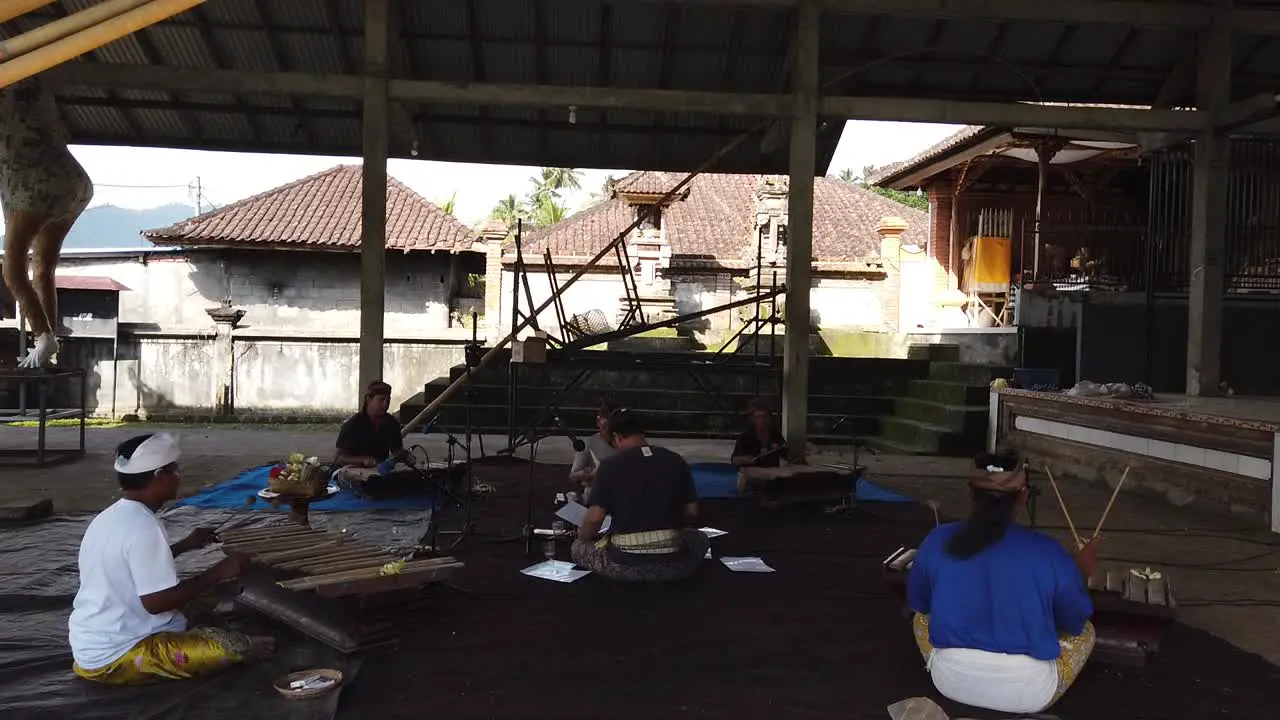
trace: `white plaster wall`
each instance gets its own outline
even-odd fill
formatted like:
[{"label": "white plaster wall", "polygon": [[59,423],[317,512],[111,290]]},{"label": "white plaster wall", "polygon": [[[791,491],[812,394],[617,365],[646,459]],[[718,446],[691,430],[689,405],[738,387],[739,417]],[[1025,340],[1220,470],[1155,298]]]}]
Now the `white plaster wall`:
[{"label": "white plaster wall", "polygon": [[[178,332],[212,329],[212,323],[205,311],[227,297],[247,314],[240,325],[260,331],[308,332],[352,336],[359,325],[359,255],[352,253],[245,251],[236,253],[194,252],[184,256],[156,255],[147,258],[66,258],[60,263],[59,274],[111,277],[131,289],[121,294],[121,322],[145,324],[151,330]],[[388,253],[386,280],[386,330],[388,337],[427,337],[449,328],[446,294],[450,259],[445,253],[418,254]],[[483,258],[477,255],[478,272],[483,272]]]},{"label": "white plaster wall", "polygon": [[[118,362],[113,362],[110,340],[72,339],[64,343],[63,356],[69,365],[88,369],[89,407],[94,414],[173,413],[212,407],[214,395],[212,369],[214,324],[205,312],[229,295],[233,305],[247,311],[235,338],[235,401],[238,412],[343,413],[351,410],[358,395],[359,263],[358,254],[256,251],[218,255],[211,253],[117,257],[66,257],[60,265],[58,274],[109,277],[131,288],[121,294],[122,333]],[[425,383],[448,373],[450,367],[462,361],[461,341],[470,336],[465,328],[449,328],[445,298],[449,256],[388,254],[386,335],[384,379],[393,386],[393,407],[422,390]],[[483,257],[477,256],[479,270],[483,272]]]},{"label": "white plaster wall", "polygon": [[865,328],[878,330],[884,327],[887,321],[880,295],[880,281],[820,278],[816,280],[810,295],[811,307],[821,328]]},{"label": "white plaster wall", "polygon": [[[611,326],[616,326],[624,290],[620,276],[615,273],[588,273],[566,290],[562,297],[565,318],[592,310],[601,310]],[[499,325],[500,335],[504,336],[510,330],[512,313],[512,295],[515,284],[515,273],[505,268],[502,273],[501,319]],[[551,279],[543,272],[530,272],[525,273],[535,309],[551,296]],[[561,335],[554,306],[549,306],[537,317],[540,326],[557,335]],[[526,314],[530,311],[523,284],[520,288],[519,309]],[[557,274],[557,282],[561,285],[572,276],[572,272],[561,272]],[[527,337],[533,331],[525,330],[520,337]]]}]

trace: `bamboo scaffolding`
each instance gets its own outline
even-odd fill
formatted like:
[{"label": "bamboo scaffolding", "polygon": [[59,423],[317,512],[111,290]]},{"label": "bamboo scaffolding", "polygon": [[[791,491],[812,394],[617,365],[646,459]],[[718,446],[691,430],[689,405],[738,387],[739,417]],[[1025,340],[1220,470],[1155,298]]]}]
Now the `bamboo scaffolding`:
[{"label": "bamboo scaffolding", "polygon": [[[485,353],[468,373],[461,375],[448,386],[425,408],[411,420],[403,424],[402,435],[407,436],[424,421],[433,418],[440,408],[480,370],[490,363],[494,358],[541,314],[616,247],[635,229],[647,219],[648,213],[637,213],[637,218],[573,274],[570,278],[529,314],[508,334],[492,348]],[[767,122],[758,127],[743,133],[725,145],[694,171],[689,174],[660,198],[655,205],[661,207],[675,197],[698,175],[708,171],[753,135],[769,126],[772,122]]]},{"label": "bamboo scaffolding", "polygon": [[0,42],[0,62],[12,59],[70,36],[153,1],[151,0],[105,0],[82,10],[45,24],[14,37]]},{"label": "bamboo scaffolding", "polygon": [[6,87],[143,29],[186,11],[207,1],[205,0],[154,0],[145,4],[27,53],[17,58],[0,63],[0,88]]}]

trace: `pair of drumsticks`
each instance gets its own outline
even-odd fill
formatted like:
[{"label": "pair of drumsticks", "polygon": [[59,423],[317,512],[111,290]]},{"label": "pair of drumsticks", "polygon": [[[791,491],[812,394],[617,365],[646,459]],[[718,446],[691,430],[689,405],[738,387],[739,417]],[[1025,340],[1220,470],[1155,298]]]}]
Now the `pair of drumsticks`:
[{"label": "pair of drumsticks", "polygon": [[[1082,548],[1087,544],[1081,540],[1052,473],[1047,464],[1044,469],[1075,541],[1078,549]],[[1130,471],[1130,466],[1126,465],[1121,477],[1114,490],[1091,537],[1090,543],[1097,539],[1107,518]]]}]

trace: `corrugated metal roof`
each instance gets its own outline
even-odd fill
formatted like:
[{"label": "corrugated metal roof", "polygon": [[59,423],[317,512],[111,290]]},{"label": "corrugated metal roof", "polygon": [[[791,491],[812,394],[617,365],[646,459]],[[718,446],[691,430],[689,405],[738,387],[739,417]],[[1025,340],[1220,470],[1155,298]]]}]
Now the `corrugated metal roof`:
[{"label": "corrugated metal roof", "polygon": [[[525,0],[433,0],[394,3],[394,71],[398,76],[458,83],[530,83],[773,93],[786,91],[790,20],[787,8],[763,5]],[[847,15],[823,17],[821,61],[825,92],[856,95],[1144,105],[1154,100],[1178,57],[1195,46],[1194,30],[1012,21]],[[755,121],[741,118],[657,113],[578,112],[578,123],[569,126],[566,113],[426,106],[411,108],[412,131],[392,138],[392,156],[409,157],[415,137],[423,159],[588,167],[690,170]],[[124,91],[96,94],[81,88],[60,88],[61,105],[76,142],[350,155],[360,154],[359,108],[356,103]],[[362,62],[362,3],[358,0],[217,0],[89,53],[89,61],[273,72],[354,73]],[[1280,38],[1236,37],[1234,98],[1280,89]],[[762,153],[757,142],[747,142],[716,169],[728,172],[785,172],[786,137],[772,153]],[[11,35],[86,4],[87,0],[64,0],[0,27],[0,34]],[[824,172],[843,125],[835,121],[819,142],[819,170]]]}]

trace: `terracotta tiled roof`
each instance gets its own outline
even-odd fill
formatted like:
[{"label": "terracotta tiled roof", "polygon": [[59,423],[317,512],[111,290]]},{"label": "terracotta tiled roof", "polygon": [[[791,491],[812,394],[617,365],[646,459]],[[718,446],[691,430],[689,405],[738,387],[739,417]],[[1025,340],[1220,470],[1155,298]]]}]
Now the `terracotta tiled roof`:
[{"label": "terracotta tiled roof", "polygon": [[[268,247],[288,246],[313,249],[358,249],[361,235],[362,168],[356,165],[341,165],[162,229],[147,231],[142,234],[157,245]],[[389,177],[387,189],[387,248],[406,251],[442,251],[457,252],[471,250],[479,235],[395,179]]]},{"label": "terracotta tiled roof", "polygon": [[[756,191],[762,176],[753,174],[707,174],[698,175],[687,187],[687,196],[673,202],[663,213],[662,226],[672,249],[673,264],[709,262],[738,267],[745,261],[755,264],[756,244],[753,234]],[[842,263],[878,260],[880,239],[876,229],[883,216],[903,217],[910,226],[903,241],[923,243],[927,237],[927,214],[901,204],[854,185],[825,178],[815,178],[814,257],[819,263]],[[621,179],[615,188],[615,196],[574,215],[556,225],[531,232],[523,238],[525,252],[540,255],[548,247],[556,259],[588,259],[634,221],[636,210],[617,193],[665,194],[685,176],[677,173],[638,172]]]},{"label": "terracotta tiled roof", "polygon": [[869,184],[878,185],[886,180],[938,158],[949,151],[970,141],[982,134],[988,127],[979,125],[971,125],[962,128],[953,134],[911,158],[876,169],[867,180]]}]

